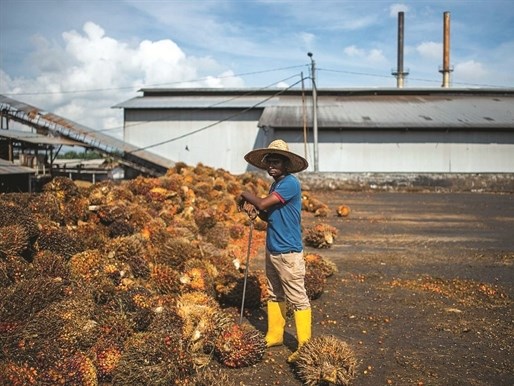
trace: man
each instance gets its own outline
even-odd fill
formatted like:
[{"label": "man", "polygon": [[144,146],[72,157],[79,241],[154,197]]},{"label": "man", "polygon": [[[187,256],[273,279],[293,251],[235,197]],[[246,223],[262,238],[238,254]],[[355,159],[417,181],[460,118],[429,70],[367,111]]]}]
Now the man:
[{"label": "man", "polygon": [[[269,298],[267,303],[268,321],[268,330],[265,338],[268,347],[282,345],[286,318],[286,299],[293,306],[298,344],[298,349],[311,338],[311,305],[305,289],[304,279],[305,275],[305,266],[301,228],[301,186],[299,181],[292,173],[300,172],[308,167],[307,161],[302,157],[289,151],[287,143],[282,140],[275,140],[269,144],[268,148],[254,150],[245,155],[245,160],[254,166],[267,171],[274,180],[266,197],[261,198],[250,192],[243,192],[239,199],[240,208],[250,213],[257,210],[260,218],[267,222],[266,247],[266,254],[265,265]],[[288,363],[296,362],[298,355],[298,350],[288,357]]]}]

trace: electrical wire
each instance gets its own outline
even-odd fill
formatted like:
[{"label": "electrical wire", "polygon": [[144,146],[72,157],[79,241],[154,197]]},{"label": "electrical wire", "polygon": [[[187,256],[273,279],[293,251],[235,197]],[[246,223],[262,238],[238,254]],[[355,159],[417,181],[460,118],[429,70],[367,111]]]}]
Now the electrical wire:
[{"label": "electrical wire", "polygon": [[[295,74],[290,76],[274,82],[269,84],[268,85],[248,92],[240,95],[235,96],[219,102],[212,104],[208,106],[197,109],[190,109],[191,111],[200,112],[216,107],[218,107],[224,104],[232,101],[241,98],[252,95],[258,91],[266,90],[277,84],[281,82],[285,82],[296,77],[301,74]],[[124,128],[124,126],[120,126],[108,129],[94,130],[94,132],[102,132],[120,130]],[[146,122],[141,122],[139,123],[132,124],[128,127],[132,128],[137,126],[146,124]],[[163,115],[162,118],[166,118],[173,115],[171,113],[168,115]]]},{"label": "electrical wire", "polygon": [[230,115],[223,119],[213,123],[192,131],[173,138],[150,145],[139,148],[130,152],[130,153],[134,153],[168,143],[193,135],[197,133],[205,130],[236,117],[253,109],[271,99],[281,94],[290,89],[296,85],[302,82],[302,79],[287,87],[268,97],[250,107],[246,108],[235,114]]},{"label": "electrical wire", "polygon": [[[212,76],[190,80],[189,80],[152,84],[141,86],[142,88],[159,87],[189,83],[202,82],[211,79],[223,79],[241,77],[271,72],[274,72],[287,70],[304,67],[306,65],[295,65],[286,67],[263,70],[238,74],[228,75],[213,77]],[[73,94],[95,92],[101,92],[121,90],[135,90],[134,86],[120,86],[122,87],[90,89],[76,90],[52,91],[40,91],[12,93],[3,93],[1,94],[7,96],[46,95]]]}]

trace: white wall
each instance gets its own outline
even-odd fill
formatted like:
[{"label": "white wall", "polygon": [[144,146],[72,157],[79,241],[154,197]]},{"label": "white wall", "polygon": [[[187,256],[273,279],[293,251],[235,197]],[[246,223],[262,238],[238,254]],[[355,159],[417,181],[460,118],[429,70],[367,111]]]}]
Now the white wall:
[{"label": "white wall", "polygon": [[[414,131],[384,130],[380,131],[362,130],[324,130],[318,132],[318,149],[319,171],[326,172],[387,172],[442,173],[514,173],[514,132],[468,132]],[[290,142],[290,147],[303,155],[304,151],[301,143],[297,143],[298,134],[291,131],[276,131],[275,135]],[[308,170],[313,172],[314,150],[312,143],[312,135],[310,135],[307,156],[310,166]]]},{"label": "white wall", "polygon": [[[514,132],[493,132],[489,130],[459,131],[393,130],[323,130],[318,131],[318,155],[320,172],[364,172],[455,173],[514,173]],[[254,148],[266,147],[272,139],[280,138],[288,142],[290,150],[306,157],[310,165],[307,171],[313,171],[313,156],[312,129],[308,135],[307,153],[305,148],[303,130],[267,130],[256,128],[261,110],[252,110],[240,115],[240,110],[199,111],[195,110],[145,110],[137,111],[127,110],[125,119],[124,140],[139,147],[152,146],[147,149],[173,161],[181,161],[193,166],[200,162],[208,166],[224,169],[237,175],[251,169],[242,156]]]},{"label": "white wall", "polygon": [[261,111],[250,111],[237,117],[238,120],[224,120],[235,115],[239,110],[235,112],[230,110],[201,112],[197,110],[180,112],[172,111],[152,111],[148,110],[135,112],[129,110],[126,115],[124,133],[124,140],[134,145],[141,147],[153,146],[148,150],[176,162],[180,161],[192,166],[199,163],[216,168],[221,168],[235,174],[246,172],[247,164],[243,157],[249,151],[255,147],[259,132],[257,124]]}]

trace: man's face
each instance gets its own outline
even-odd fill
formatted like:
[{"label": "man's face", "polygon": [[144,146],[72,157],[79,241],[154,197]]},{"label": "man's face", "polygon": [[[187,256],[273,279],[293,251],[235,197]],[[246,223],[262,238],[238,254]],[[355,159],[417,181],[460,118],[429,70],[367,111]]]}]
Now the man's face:
[{"label": "man's face", "polygon": [[265,161],[264,161],[267,167],[267,171],[270,176],[276,179],[276,178],[280,177],[286,173],[286,166],[287,160],[281,157],[272,155],[266,157]]}]

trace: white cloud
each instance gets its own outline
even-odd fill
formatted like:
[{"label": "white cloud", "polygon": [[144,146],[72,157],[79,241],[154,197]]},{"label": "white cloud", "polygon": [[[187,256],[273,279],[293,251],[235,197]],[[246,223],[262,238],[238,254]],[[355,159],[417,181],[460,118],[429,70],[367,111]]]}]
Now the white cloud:
[{"label": "white cloud", "polygon": [[387,61],[382,51],[383,50],[375,49],[371,49],[368,54],[368,58],[371,62],[376,63],[386,62]]},{"label": "white cloud", "polygon": [[37,45],[32,57],[34,68],[38,69],[38,75],[33,79],[18,77],[11,77],[3,71],[0,72],[1,92],[11,97],[36,106],[97,130],[108,130],[122,127],[122,111],[110,107],[132,97],[136,91],[144,86],[183,87],[244,87],[243,79],[234,76],[233,71],[228,71],[211,58],[201,58],[188,56],[174,41],[167,39],[155,41],[145,40],[132,45],[107,36],[103,28],[92,22],[86,22],[81,33],[74,30],[62,33],[62,44],[52,43],[39,36],[33,40]]},{"label": "white cloud", "polygon": [[344,52],[347,56],[352,57],[361,57],[365,55],[364,50],[358,48],[354,45],[352,45],[344,48]]},{"label": "white cloud", "polygon": [[364,59],[366,62],[376,64],[382,63],[386,63],[388,61],[384,55],[382,50],[378,49],[373,49],[367,50],[360,48],[356,47],[355,45],[351,45],[344,48],[343,52],[350,58],[355,58]]},{"label": "white cloud", "polygon": [[397,17],[398,13],[400,12],[404,12],[406,13],[409,9],[409,8],[406,4],[396,3],[391,5],[390,4],[389,11],[390,11],[389,14],[391,17]]},{"label": "white cloud", "polygon": [[453,78],[461,82],[467,81],[473,83],[480,83],[485,79],[488,74],[488,72],[482,63],[474,61],[475,60],[470,60],[465,62],[459,63],[455,65],[454,70]]},{"label": "white cloud", "polygon": [[443,47],[442,43],[430,42],[423,42],[416,47],[417,52],[423,57],[425,58],[436,59],[442,58]]},{"label": "white cloud", "polygon": [[315,40],[315,35],[311,33],[302,32],[300,35],[300,40],[303,42],[304,46],[308,48],[309,49],[311,48]]}]

